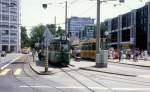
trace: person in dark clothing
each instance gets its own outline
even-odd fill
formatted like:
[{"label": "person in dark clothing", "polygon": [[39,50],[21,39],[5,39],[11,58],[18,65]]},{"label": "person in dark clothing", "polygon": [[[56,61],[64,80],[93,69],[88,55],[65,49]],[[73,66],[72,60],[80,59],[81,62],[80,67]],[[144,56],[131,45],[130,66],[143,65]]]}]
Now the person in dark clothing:
[{"label": "person in dark clothing", "polygon": [[40,50],[38,54],[38,57],[41,62],[44,58],[44,56],[41,50]]},{"label": "person in dark clothing", "polygon": [[119,50],[119,63],[121,60],[122,52],[123,51]]}]

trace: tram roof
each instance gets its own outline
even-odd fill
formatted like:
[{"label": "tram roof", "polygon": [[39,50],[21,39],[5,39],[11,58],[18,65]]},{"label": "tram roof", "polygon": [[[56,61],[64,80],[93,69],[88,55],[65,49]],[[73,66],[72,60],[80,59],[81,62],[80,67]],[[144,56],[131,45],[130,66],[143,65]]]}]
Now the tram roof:
[{"label": "tram roof", "polygon": [[82,42],[82,44],[95,43],[96,43],[96,39],[95,38],[92,38],[88,39]]}]

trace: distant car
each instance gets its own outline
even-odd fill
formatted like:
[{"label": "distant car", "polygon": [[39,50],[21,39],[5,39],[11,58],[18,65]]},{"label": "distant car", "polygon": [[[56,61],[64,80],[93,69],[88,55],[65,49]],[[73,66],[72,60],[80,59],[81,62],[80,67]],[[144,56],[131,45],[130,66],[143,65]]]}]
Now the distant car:
[{"label": "distant car", "polygon": [[4,51],[2,51],[1,56],[1,57],[5,57],[6,56],[6,52]]}]

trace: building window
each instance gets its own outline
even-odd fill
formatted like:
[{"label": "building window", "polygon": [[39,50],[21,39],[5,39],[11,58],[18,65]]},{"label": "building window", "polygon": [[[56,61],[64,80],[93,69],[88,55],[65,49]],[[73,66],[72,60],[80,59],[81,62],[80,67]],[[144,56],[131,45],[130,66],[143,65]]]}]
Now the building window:
[{"label": "building window", "polygon": [[117,42],[117,32],[113,32],[112,34],[111,32],[111,42]]},{"label": "building window", "polygon": [[9,15],[2,15],[2,20],[9,20]]},{"label": "building window", "polygon": [[122,33],[122,42],[125,42],[130,41],[130,29],[126,29],[128,30],[123,30]]}]

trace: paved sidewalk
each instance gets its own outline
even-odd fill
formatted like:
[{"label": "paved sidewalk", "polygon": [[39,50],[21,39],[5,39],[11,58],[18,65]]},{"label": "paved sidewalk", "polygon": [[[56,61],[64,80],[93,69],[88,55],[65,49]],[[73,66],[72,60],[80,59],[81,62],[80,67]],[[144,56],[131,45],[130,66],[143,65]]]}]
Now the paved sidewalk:
[{"label": "paved sidewalk", "polygon": [[[84,60],[81,60],[80,62],[72,60],[71,60],[70,64],[75,66],[75,68],[78,68],[84,70],[94,71],[104,73],[119,75],[124,76],[136,77],[141,74],[141,75],[145,75],[146,74],[150,75],[150,72],[148,71],[144,71],[137,68],[136,70],[136,68],[126,67],[122,67],[118,65],[116,66],[110,64],[112,63],[108,63],[108,64],[107,68],[96,68],[95,65],[96,64],[93,60],[93,62]],[[147,64],[150,64],[149,61],[145,61],[144,62],[143,64],[142,61],[143,60],[139,61],[141,65],[142,63],[143,65],[144,66],[145,64],[145,67],[147,62],[149,63]],[[132,66],[133,64],[135,65],[137,63],[139,62],[134,62],[136,63],[135,64],[133,62]],[[127,61],[130,63],[131,63],[131,61]],[[117,60],[116,62],[118,63]]]},{"label": "paved sidewalk", "polygon": [[[108,67],[106,68],[96,68],[95,66],[95,62],[93,61],[94,62],[84,60],[80,61],[76,61],[73,59],[71,59],[69,67],[73,69],[80,69],[84,70],[93,71],[104,73],[119,75],[124,76],[136,77],[139,73],[142,74],[142,71],[136,72],[135,71],[137,70],[133,70],[132,72],[132,68],[130,71],[130,69],[126,69],[123,67],[116,66],[112,66],[108,64]],[[42,73],[44,72],[44,66],[42,61],[35,60],[38,62],[32,62],[31,60],[30,65],[31,69],[35,72],[40,75],[46,75]],[[49,70],[51,73],[52,74],[58,73],[63,71],[60,70],[60,68],[57,68],[49,66]],[[32,59],[33,58],[29,59],[32,60]]]},{"label": "paved sidewalk", "polygon": [[118,67],[110,66],[109,63],[107,68],[96,68],[95,65],[96,64],[93,60],[93,62],[84,60],[79,61],[81,62],[75,61],[72,59],[70,63],[73,67],[74,65],[74,69],[80,69],[84,70],[93,71],[104,73],[112,74],[126,76],[136,77],[136,75],[132,72],[128,72],[128,70],[122,69],[120,71],[120,67]]},{"label": "paved sidewalk", "polygon": [[[31,57],[30,61],[31,59],[30,64],[30,68],[36,73],[40,75],[48,75],[44,73],[45,67],[44,68],[44,63],[43,62],[36,59],[35,61],[37,62],[33,62],[31,56],[30,59]],[[61,72],[61,70],[57,68],[49,66],[48,70],[50,73],[48,74],[52,74],[56,73]]]},{"label": "paved sidewalk", "polygon": [[119,63],[119,60],[117,59],[108,59],[108,62],[117,63],[124,64],[137,66],[146,67],[150,67],[150,60],[138,60],[138,62],[133,61],[133,59],[127,60],[129,59],[122,59]]}]

